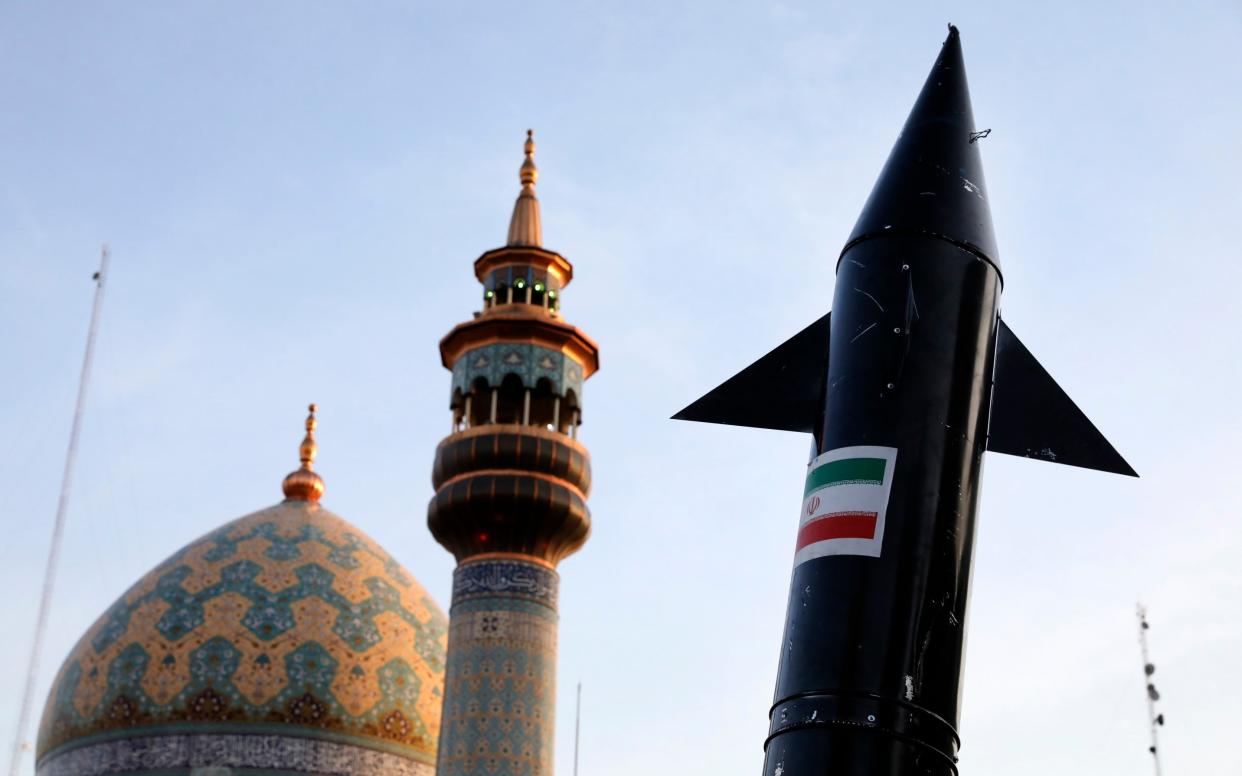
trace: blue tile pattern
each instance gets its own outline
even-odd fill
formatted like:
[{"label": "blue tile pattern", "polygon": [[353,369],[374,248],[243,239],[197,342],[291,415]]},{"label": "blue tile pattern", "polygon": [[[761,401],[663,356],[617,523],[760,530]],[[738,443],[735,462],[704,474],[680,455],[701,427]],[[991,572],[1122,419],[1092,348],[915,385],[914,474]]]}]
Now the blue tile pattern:
[{"label": "blue tile pattern", "polygon": [[558,587],[558,574],[550,568],[523,561],[499,560],[464,563],[455,570],[453,581],[452,603],[455,612],[457,606],[464,601],[479,597],[514,596],[536,601],[555,610]]},{"label": "blue tile pattern", "polygon": [[527,343],[496,343],[467,351],[453,364],[451,392],[460,390],[464,394],[477,378],[483,377],[491,387],[498,386],[506,375],[513,374],[522,379],[524,385],[533,389],[542,377],[551,382],[554,393],[564,397],[570,389],[582,400],[583,367],[572,358],[558,351]]},{"label": "blue tile pattern", "polygon": [[312,774],[322,776],[433,776],[434,766],[391,752],[334,741],[269,734],[183,733],[100,741],[67,751],[42,761],[36,776],[106,776],[119,773],[167,776],[231,776],[235,774]]},{"label": "blue tile pattern", "polygon": [[215,731],[243,733],[255,726],[313,730],[354,745],[378,747],[418,762],[433,763],[438,735],[448,621],[420,585],[370,539],[334,514],[306,502],[286,502],[235,521],[185,547],[138,582],[87,632],[66,661],[53,686],[40,730],[38,758],[127,735],[190,734],[207,724]]},{"label": "blue tile pattern", "polygon": [[554,570],[535,563],[508,559],[467,561],[455,570],[444,708],[436,776],[547,776],[552,773],[553,751],[557,614],[555,608],[558,577]]}]

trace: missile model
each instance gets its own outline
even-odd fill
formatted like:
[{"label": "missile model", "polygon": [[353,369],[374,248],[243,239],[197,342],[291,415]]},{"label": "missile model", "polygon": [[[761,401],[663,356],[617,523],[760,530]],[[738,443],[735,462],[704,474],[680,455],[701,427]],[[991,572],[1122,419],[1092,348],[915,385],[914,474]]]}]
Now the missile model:
[{"label": "missile model", "polygon": [[832,311],[674,416],[678,419],[812,433],[815,447],[808,467],[769,735],[765,743],[764,776],[895,776],[956,774],[960,690],[970,574],[983,454],[987,450],[1133,476],[1138,476],[1041,366],[998,315],[998,302],[1003,283],[957,28],[953,27],[837,262]]}]

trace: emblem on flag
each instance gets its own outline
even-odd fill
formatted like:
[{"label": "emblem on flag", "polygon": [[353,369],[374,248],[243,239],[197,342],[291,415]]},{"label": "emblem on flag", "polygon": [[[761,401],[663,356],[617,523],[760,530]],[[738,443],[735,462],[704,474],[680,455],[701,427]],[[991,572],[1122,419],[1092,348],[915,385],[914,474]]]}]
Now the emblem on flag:
[{"label": "emblem on flag", "polygon": [[795,555],[795,566],[812,559],[832,555],[858,555],[878,557],[881,552],[885,518],[897,452],[896,448],[875,446],[852,446],[828,451],[812,460],[808,469]]}]

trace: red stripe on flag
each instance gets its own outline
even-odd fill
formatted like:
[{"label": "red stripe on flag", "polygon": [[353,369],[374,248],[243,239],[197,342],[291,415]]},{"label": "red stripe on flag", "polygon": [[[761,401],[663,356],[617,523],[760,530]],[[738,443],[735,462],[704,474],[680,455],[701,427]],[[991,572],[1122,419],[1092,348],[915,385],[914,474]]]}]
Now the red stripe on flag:
[{"label": "red stripe on flag", "polygon": [[838,512],[824,515],[816,518],[803,525],[798,533],[796,549],[800,550],[807,545],[826,540],[847,538],[874,539],[878,515],[874,512]]}]

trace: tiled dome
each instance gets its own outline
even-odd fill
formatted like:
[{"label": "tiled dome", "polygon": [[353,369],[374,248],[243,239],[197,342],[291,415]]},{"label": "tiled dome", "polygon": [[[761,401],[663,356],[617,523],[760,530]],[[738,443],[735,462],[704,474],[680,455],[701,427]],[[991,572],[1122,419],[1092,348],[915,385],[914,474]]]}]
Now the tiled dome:
[{"label": "tiled dome", "polygon": [[232,522],[185,547],[140,580],[89,629],[66,660],[53,685],[40,729],[37,754],[39,776],[82,776],[130,771],[188,772],[199,769],[348,774],[432,774],[439,730],[447,620],[417,581],[365,534],[312,501],[289,500]]}]

